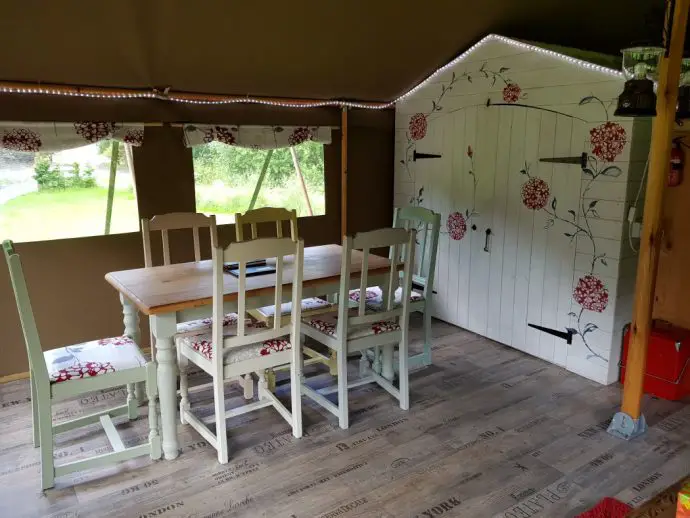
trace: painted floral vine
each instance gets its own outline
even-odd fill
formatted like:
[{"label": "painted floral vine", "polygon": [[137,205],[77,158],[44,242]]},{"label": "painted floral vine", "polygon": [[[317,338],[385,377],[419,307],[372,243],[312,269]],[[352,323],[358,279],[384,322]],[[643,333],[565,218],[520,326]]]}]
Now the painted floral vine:
[{"label": "painted floral vine", "polygon": [[447,218],[446,225],[449,237],[453,240],[461,240],[466,234],[468,224],[471,219],[479,214],[476,210],[476,192],[478,179],[475,173],[474,152],[471,146],[468,146],[466,154],[470,161],[470,168],[467,173],[472,177],[473,182],[472,199],[472,205],[471,209],[466,209],[464,213],[457,211],[450,213]]},{"label": "painted floral vine", "polygon": [[583,173],[589,177],[580,194],[577,211],[569,208],[567,217],[558,211],[558,199],[553,195],[549,205],[550,189],[546,181],[530,174],[529,163],[519,172],[527,177],[527,181],[523,184],[521,192],[523,205],[531,210],[542,210],[549,215],[545,228],[550,228],[558,221],[569,227],[569,231],[563,234],[572,241],[579,237],[591,243],[592,257],[588,272],[578,279],[573,290],[573,299],[580,307],[579,311],[572,311],[567,314],[574,318],[577,328],[567,328],[574,335],[578,335],[589,352],[588,359],[595,358],[608,362],[606,358],[594,351],[589,340],[589,335],[599,329],[597,325],[586,318],[586,311],[601,313],[607,308],[609,301],[609,291],[605,284],[594,272],[598,264],[607,265],[606,254],[598,252],[590,221],[600,217],[596,209],[599,199],[586,200],[594,181],[603,176],[616,177],[623,173],[618,166],[609,164],[622,153],[627,141],[626,131],[620,124],[609,121],[608,112],[604,103],[596,97],[590,96],[582,99],[580,105],[595,102],[601,103],[606,115],[606,121],[590,130],[590,143],[592,156],[588,157],[587,166],[583,168]]}]

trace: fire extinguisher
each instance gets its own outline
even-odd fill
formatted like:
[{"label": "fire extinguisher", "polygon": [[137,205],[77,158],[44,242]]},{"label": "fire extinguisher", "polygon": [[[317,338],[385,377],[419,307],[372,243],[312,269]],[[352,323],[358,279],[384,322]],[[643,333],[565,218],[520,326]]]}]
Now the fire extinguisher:
[{"label": "fire extinguisher", "polygon": [[679,185],[682,181],[684,162],[684,154],[681,147],[681,143],[679,141],[675,141],[671,150],[670,165],[668,180],[668,187],[674,187]]}]

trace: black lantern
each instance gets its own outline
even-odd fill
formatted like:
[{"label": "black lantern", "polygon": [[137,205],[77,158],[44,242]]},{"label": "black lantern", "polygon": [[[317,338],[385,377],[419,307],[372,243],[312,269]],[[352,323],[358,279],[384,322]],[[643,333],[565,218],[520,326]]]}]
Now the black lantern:
[{"label": "black lantern", "polygon": [[677,106],[676,119],[686,119],[690,118],[690,58],[683,58],[681,66],[681,71]]},{"label": "black lantern", "polygon": [[623,91],[619,97],[615,116],[656,116],[656,95],[654,91],[654,82],[657,78],[658,64],[663,49],[656,47],[635,47],[623,50],[623,74],[627,80]]}]

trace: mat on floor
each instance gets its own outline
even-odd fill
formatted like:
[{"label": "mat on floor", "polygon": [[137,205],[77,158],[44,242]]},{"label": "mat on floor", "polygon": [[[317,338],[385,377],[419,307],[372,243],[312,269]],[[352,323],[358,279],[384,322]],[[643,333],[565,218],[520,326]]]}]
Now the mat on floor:
[{"label": "mat on floor", "polygon": [[578,515],[577,518],[625,518],[632,507],[613,498],[607,497],[600,501],[597,505],[585,512]]}]

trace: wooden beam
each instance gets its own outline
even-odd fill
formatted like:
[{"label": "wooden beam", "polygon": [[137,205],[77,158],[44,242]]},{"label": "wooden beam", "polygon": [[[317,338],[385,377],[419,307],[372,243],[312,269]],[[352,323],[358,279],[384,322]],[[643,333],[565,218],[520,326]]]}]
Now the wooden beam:
[{"label": "wooden beam", "polygon": [[248,208],[247,210],[251,210],[253,209],[258,197],[264,178],[274,150],[273,149],[269,149],[265,158],[265,160],[253,194]]},{"label": "wooden beam", "polygon": [[348,184],[347,180],[348,158],[348,118],[347,107],[342,107],[341,124],[341,236],[347,235],[347,190]]},{"label": "wooden beam", "polygon": [[[625,383],[623,393],[622,412],[635,420],[640,419],[649,335],[651,327],[653,303],[661,233],[661,218],[663,197],[669,165],[673,126],[675,117],[680,71],[690,0],[675,0],[675,8],[672,18],[671,41],[667,42],[669,50],[668,57],[662,57],[659,68],[660,72],[657,91],[657,114],[653,124],[648,176],[635,293],[630,343],[627,359]],[[667,2],[667,19],[669,19],[672,2]]]},{"label": "wooden beam", "polygon": [[308,193],[304,179],[299,162],[296,152],[293,146],[290,146],[290,150],[296,175],[300,184],[301,188],[307,204],[307,210],[309,216],[313,216],[313,212]]}]

